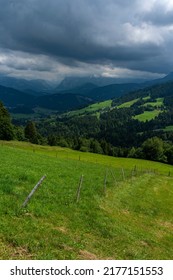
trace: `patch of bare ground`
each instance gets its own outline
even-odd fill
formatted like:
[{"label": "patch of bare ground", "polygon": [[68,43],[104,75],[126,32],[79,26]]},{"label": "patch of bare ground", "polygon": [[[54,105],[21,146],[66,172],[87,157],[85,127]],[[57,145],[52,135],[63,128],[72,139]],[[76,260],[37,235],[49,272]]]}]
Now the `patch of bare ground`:
[{"label": "patch of bare ground", "polygon": [[61,248],[67,251],[73,251],[74,249],[74,248],[69,246],[65,244],[64,244],[60,247],[63,247]]},{"label": "patch of bare ground", "polygon": [[68,230],[64,227],[53,227],[53,230],[56,230],[65,234],[69,233],[68,232]]},{"label": "patch of bare ground", "polygon": [[131,213],[126,209],[123,209],[121,212],[123,213],[121,214],[128,215]]},{"label": "patch of bare ground", "polygon": [[90,252],[89,252],[86,250],[80,250],[79,253],[79,258],[85,260],[98,260],[101,258],[99,258],[94,254]]},{"label": "patch of bare ground", "polygon": [[28,212],[27,212],[23,215],[33,218],[35,218],[33,214]]},{"label": "patch of bare ground", "polygon": [[140,241],[140,245],[144,247],[148,247],[149,245],[146,241],[142,240]]},{"label": "patch of bare ground", "polygon": [[24,247],[16,247],[12,244],[7,244],[3,242],[0,242],[0,259],[2,260],[6,259],[11,260],[28,260],[33,259],[34,255],[33,255],[29,252],[28,248]]},{"label": "patch of bare ground", "polygon": [[92,253],[87,251],[88,250],[80,250],[79,253],[79,259],[82,260],[115,260],[115,258],[111,257],[99,257],[96,255]]},{"label": "patch of bare ground", "polygon": [[23,247],[18,247],[16,248],[15,248],[13,253],[11,255],[11,259],[33,259],[33,255],[30,253],[29,252],[27,248]]},{"label": "patch of bare ground", "polygon": [[172,230],[173,230],[173,223],[165,221],[166,222],[161,222],[160,225],[165,228]]}]

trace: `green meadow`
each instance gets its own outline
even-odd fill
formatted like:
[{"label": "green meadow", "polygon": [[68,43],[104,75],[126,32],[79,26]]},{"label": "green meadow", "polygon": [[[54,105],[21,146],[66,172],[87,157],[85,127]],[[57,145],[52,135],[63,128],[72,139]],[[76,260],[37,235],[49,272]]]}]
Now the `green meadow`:
[{"label": "green meadow", "polygon": [[[132,259],[172,259],[173,251],[173,241],[172,237],[173,223],[173,167],[165,164],[142,160],[118,158],[74,151],[57,147],[50,147],[33,145],[28,143],[0,141],[0,259]],[[43,175],[47,177],[36,191],[26,207],[21,207],[27,196]],[[83,174],[83,181],[79,192],[79,181]],[[79,201],[77,201],[77,191],[79,195]]]},{"label": "green meadow", "polygon": [[105,100],[107,101],[99,102],[95,103],[81,109],[76,110],[72,111],[69,112],[64,115],[70,117],[75,116],[95,113],[103,110],[107,108],[111,108],[112,100]]},{"label": "green meadow", "polygon": [[163,129],[165,132],[169,131],[173,131],[173,126],[171,125],[169,126],[167,126]]},{"label": "green meadow", "polygon": [[157,98],[155,102],[147,102],[143,105],[144,107],[147,106],[157,107],[158,108],[164,105],[163,100],[164,102],[164,98]]},{"label": "green meadow", "polygon": [[136,99],[134,99],[130,101],[122,103],[121,105],[117,106],[118,109],[125,108],[129,108],[130,107],[140,99],[138,98]]},{"label": "green meadow", "polygon": [[144,113],[134,116],[133,118],[142,122],[146,122],[147,120],[149,121],[153,119],[159,115],[162,111],[160,110],[156,110],[156,109],[152,111],[144,111]]}]

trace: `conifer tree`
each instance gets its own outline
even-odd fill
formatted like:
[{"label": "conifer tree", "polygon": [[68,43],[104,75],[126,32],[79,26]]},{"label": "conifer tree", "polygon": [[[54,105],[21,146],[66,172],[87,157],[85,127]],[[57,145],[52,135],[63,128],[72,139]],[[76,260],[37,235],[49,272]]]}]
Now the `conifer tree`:
[{"label": "conifer tree", "polygon": [[13,125],[12,127],[10,116],[7,110],[3,105],[1,101],[0,103],[0,139],[3,140],[12,140],[14,137]]},{"label": "conifer tree", "polygon": [[38,136],[35,124],[33,121],[29,121],[26,126],[25,129],[25,136],[31,143],[38,144]]}]

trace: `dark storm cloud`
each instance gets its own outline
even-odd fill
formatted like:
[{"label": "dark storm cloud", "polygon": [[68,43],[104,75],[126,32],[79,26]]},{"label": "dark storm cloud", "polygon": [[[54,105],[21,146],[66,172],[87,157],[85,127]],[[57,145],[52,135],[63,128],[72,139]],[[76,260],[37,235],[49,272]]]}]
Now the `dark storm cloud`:
[{"label": "dark storm cloud", "polygon": [[[139,70],[162,72],[171,70],[170,61],[167,64],[164,59],[169,60],[163,53],[167,49],[170,53],[170,47],[165,44],[170,40],[170,34],[171,30],[161,31],[155,29],[157,25],[169,25],[172,21],[172,10],[166,10],[164,15],[161,8],[166,2],[162,0],[162,6],[156,5],[154,0],[150,0],[144,1],[143,8],[141,8],[141,1],[137,0],[132,1],[124,0],[37,0],[0,0],[0,43],[1,53],[7,49],[36,56],[43,55],[63,64],[77,67],[80,62],[92,64],[98,64],[102,65],[110,63],[115,66],[129,68]],[[48,60],[44,59],[42,65],[37,58],[35,62],[29,61],[22,55],[22,60],[14,66],[12,58],[8,63],[8,67],[13,67],[21,70],[27,68],[40,71],[51,70],[53,65],[48,66]],[[155,66],[153,67],[152,61],[154,60]],[[162,60],[163,55],[164,64]],[[165,65],[163,70],[163,64]]]},{"label": "dark storm cloud", "polygon": [[[34,53],[40,53],[83,60],[108,59],[116,58],[117,47],[114,41],[113,47],[116,47],[115,51],[112,50],[112,46],[109,46],[110,35],[109,32],[115,32],[119,33],[119,30],[111,30],[112,26],[111,18],[109,22],[110,11],[111,7],[116,8],[112,1],[107,1],[105,6],[105,1],[90,1],[68,0],[42,1],[38,0],[22,1],[17,0],[13,1],[2,1],[0,13],[1,23],[0,32],[1,42],[0,40],[1,47]],[[119,58],[119,51],[117,56]],[[117,34],[115,38],[116,41]]]}]

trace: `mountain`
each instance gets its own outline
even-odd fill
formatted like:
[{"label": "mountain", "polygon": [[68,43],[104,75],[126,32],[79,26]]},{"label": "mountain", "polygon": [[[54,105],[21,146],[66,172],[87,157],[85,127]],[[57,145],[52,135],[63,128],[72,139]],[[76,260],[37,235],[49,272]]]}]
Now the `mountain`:
[{"label": "mountain", "polygon": [[173,97],[173,80],[171,81],[166,82],[162,83],[159,83],[146,87],[145,88],[134,91],[122,96],[119,98],[114,100],[115,103],[121,103],[130,101],[134,99],[148,97],[155,99],[156,98],[165,98],[163,99],[167,100],[167,98]]},{"label": "mountain", "polygon": [[9,87],[5,87],[0,85],[0,100],[4,103],[6,107],[15,107],[21,105],[29,105],[33,103],[34,98],[35,97],[31,95]]},{"label": "mountain", "polygon": [[0,85],[7,87],[13,88],[17,90],[23,91],[34,95],[42,95],[46,92],[52,92],[52,91],[54,87],[52,84],[46,81],[42,80],[29,80],[16,78],[4,76],[1,75],[0,78]]},{"label": "mountain", "polygon": [[158,84],[162,84],[171,81],[169,82],[173,81],[173,72],[170,72],[169,74],[162,78],[158,79],[156,79],[144,82],[143,85],[145,86],[149,86]]},{"label": "mountain", "polygon": [[133,91],[142,88],[142,85],[140,84],[133,83],[129,83],[127,84],[113,84],[102,87],[98,87],[93,89],[88,92],[87,96],[94,99],[94,100],[101,101],[108,99],[110,99],[122,96],[131,91]]},{"label": "mountain", "polygon": [[116,84],[112,84],[100,87],[96,86],[96,84],[90,83],[86,83],[77,87],[61,91],[58,91],[58,93],[65,94],[65,93],[77,94],[89,97],[90,98],[95,101],[102,101],[121,96],[131,91],[132,91],[145,87],[146,85],[135,83]]},{"label": "mountain", "polygon": [[[89,83],[85,83],[74,88],[54,93],[54,94],[42,92],[40,96],[36,94],[34,90],[29,92],[33,92],[30,94],[26,91],[22,91],[15,89],[11,87],[0,86],[0,100],[8,107],[16,107],[20,106],[20,109],[25,110],[21,106],[26,106],[32,109],[36,107],[41,107],[56,110],[60,112],[76,109],[87,105],[97,101],[97,102],[121,97],[121,96],[125,96],[126,99],[132,97],[131,92],[136,95],[136,91],[139,91],[149,86],[165,84],[168,81],[173,81],[173,73],[170,74],[161,79],[159,79],[143,83],[135,83],[113,84],[100,87],[95,84],[90,82]],[[24,87],[25,83],[21,84],[19,80],[18,81],[21,87]],[[46,87],[46,82],[41,85]],[[35,81],[35,85],[41,82]],[[83,81],[84,81],[84,77],[83,79],[78,79]],[[163,86],[160,87],[163,89]],[[129,94],[126,96],[124,95]]]},{"label": "mountain", "polygon": [[96,84],[90,83],[85,83],[81,85],[80,86],[65,90],[57,91],[57,92],[62,94],[67,93],[79,94],[86,95],[92,90],[98,87]]},{"label": "mountain", "polygon": [[159,79],[163,82],[164,81],[168,82],[166,81],[173,81],[173,72],[170,72],[169,74],[164,77],[165,78]]},{"label": "mountain", "polygon": [[36,107],[46,108],[49,109],[56,110],[60,112],[68,110],[70,110],[78,108],[82,106],[86,106],[92,102],[92,99],[82,95],[76,94],[71,94],[66,93],[62,94],[54,94],[39,96],[35,96],[12,88],[6,87],[0,85],[0,99],[4,104],[5,106],[9,108],[13,108],[13,112],[15,112],[14,108],[17,108],[17,112],[19,109],[23,113],[25,112],[25,108],[27,109],[27,113],[29,108],[32,109]]},{"label": "mountain", "polygon": [[61,83],[57,86],[55,90],[58,91],[66,91],[70,90],[70,91],[75,88],[78,88],[84,85],[85,84],[93,84],[98,87],[101,87],[106,86],[111,84],[115,84],[134,83],[142,83],[147,80],[146,79],[128,78],[121,78],[103,77],[96,77],[90,76],[92,77],[67,77],[63,79]]},{"label": "mountain", "polygon": [[4,75],[0,75],[0,85],[12,88],[29,93],[36,96],[47,94],[51,94],[59,92],[63,92],[68,93],[66,92],[79,93],[86,94],[88,90],[91,90],[93,86],[94,88],[98,87],[102,87],[113,84],[142,84],[144,88],[144,86],[151,85],[157,83],[162,83],[168,81],[173,80],[173,71],[163,78],[159,79],[151,80],[147,81],[145,78],[141,79],[137,78],[123,78],[101,77],[88,76],[84,77],[65,77],[58,85],[58,80],[57,82],[41,80],[41,79],[30,80],[6,76]]},{"label": "mountain", "polygon": [[36,106],[49,109],[56,110],[60,112],[76,109],[77,108],[86,106],[92,102],[92,99],[89,98],[82,95],[67,93],[63,94],[57,94],[47,95],[41,96],[35,99],[34,104]]},{"label": "mountain", "polygon": [[[87,96],[96,101],[100,101],[107,100],[107,99],[119,97],[132,91],[133,91],[157,84],[161,84],[165,83],[169,81],[173,81],[173,72],[162,78],[143,82],[128,83],[120,83],[120,81],[122,82],[122,80],[113,78],[98,78],[92,77],[86,78],[88,77],[79,78],[69,77],[64,79],[58,87],[56,88],[57,92],[63,93],[73,93]],[[119,82],[118,84],[117,81],[119,81]]]}]

